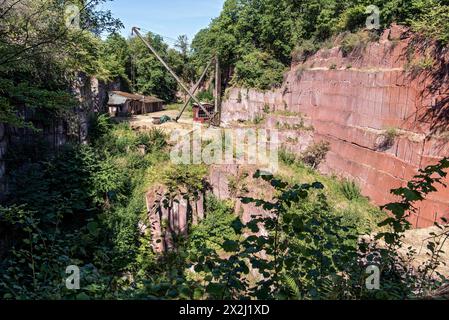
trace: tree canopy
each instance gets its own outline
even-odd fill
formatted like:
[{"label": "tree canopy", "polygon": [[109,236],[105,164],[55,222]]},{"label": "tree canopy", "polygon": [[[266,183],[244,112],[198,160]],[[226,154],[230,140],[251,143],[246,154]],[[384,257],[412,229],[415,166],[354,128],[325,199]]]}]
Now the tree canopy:
[{"label": "tree canopy", "polygon": [[73,27],[68,23],[65,14],[66,3],[54,0],[27,0],[13,1],[7,0],[2,2],[0,9],[0,89],[0,122],[21,126],[33,127],[18,114],[24,108],[39,109],[40,113],[50,113],[55,114],[74,105],[69,90],[71,80],[76,72],[84,72],[89,75],[96,75],[101,73],[101,67],[98,62],[99,34],[105,31],[112,31],[122,26],[119,20],[113,18],[110,12],[97,10],[97,6],[108,0],[80,1],[74,2],[79,6],[80,16],[79,26]]},{"label": "tree canopy", "polygon": [[[192,43],[193,60],[197,66],[205,64],[211,55],[219,55],[224,67],[228,69],[227,75],[233,75],[236,84],[264,89],[269,89],[274,82],[282,81],[282,71],[278,63],[288,66],[291,61],[291,54],[295,47],[312,42],[318,49],[322,42],[339,33],[347,31],[353,32],[365,27],[368,16],[367,7],[375,4],[380,10],[381,29],[388,27],[393,22],[410,26],[413,30],[446,43],[449,36],[449,29],[446,17],[449,13],[449,2],[445,0],[305,0],[298,1],[284,0],[227,0],[219,17],[213,20],[209,26],[198,33]],[[264,62],[254,61],[262,54]],[[273,81],[265,81],[268,73]],[[241,68],[249,63],[252,67]]]}]

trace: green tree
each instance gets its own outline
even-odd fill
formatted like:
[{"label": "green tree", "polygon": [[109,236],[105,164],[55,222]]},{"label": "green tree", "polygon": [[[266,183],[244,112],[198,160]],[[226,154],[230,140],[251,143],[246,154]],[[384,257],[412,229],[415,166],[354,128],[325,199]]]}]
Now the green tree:
[{"label": "green tree", "polygon": [[21,1],[4,1],[0,9],[1,22],[0,28],[0,121],[15,126],[33,126],[30,122],[18,113],[32,108],[35,114],[43,113],[41,118],[52,118],[48,115],[57,115],[74,106],[68,93],[75,72],[84,72],[90,75],[99,74],[98,53],[99,40],[95,36],[106,30],[113,30],[120,27],[121,23],[112,17],[109,11],[99,11],[95,8],[106,0],[83,1],[75,2],[79,5],[81,14],[80,29],[66,27],[65,6],[64,2],[53,0],[25,0]]},{"label": "green tree", "polygon": [[100,52],[100,62],[102,69],[106,72],[103,77],[109,80],[113,80],[118,79],[129,85],[129,77],[131,70],[131,57],[129,52],[128,43],[122,36],[117,33],[113,33],[109,35],[105,41],[101,43]]},{"label": "green tree", "polygon": [[[168,102],[174,101],[178,87],[176,81],[145,45],[139,38],[130,38],[129,43],[130,53],[132,57],[135,70],[136,78],[135,90],[146,95],[154,95]],[[164,43],[162,37],[148,33],[145,37],[151,42],[156,51],[160,54],[162,58],[168,61],[170,51],[167,44]]]}]

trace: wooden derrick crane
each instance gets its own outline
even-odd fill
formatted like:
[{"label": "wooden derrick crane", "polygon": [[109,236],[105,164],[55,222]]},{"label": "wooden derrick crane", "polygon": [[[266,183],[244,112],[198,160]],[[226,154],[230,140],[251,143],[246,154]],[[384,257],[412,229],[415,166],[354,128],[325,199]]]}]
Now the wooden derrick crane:
[{"label": "wooden derrick crane", "polygon": [[[199,80],[195,85],[192,90],[189,90],[179,77],[161,57],[157,52],[151,45],[141,34],[138,27],[133,27],[132,32],[137,35],[175,79],[182,89],[188,94],[189,98],[181,110],[180,113],[175,120],[177,122],[181,117],[191,100],[193,100],[204,112],[209,120],[210,125],[219,126],[221,121],[220,116],[221,111],[220,108],[220,104],[221,86],[220,82],[221,78],[219,70],[219,62],[217,57],[212,58],[210,62],[208,63]],[[195,94],[213,62],[216,64],[215,89],[215,109],[213,113],[209,112],[196,97]]]}]

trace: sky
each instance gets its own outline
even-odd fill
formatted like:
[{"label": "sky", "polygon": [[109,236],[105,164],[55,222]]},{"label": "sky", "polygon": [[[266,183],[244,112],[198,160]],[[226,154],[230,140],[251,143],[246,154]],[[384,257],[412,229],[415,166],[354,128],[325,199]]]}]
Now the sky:
[{"label": "sky", "polygon": [[208,26],[211,20],[219,15],[223,6],[225,0],[113,0],[102,5],[102,9],[107,9],[111,10],[115,17],[119,18],[125,26],[125,29],[121,31],[122,35],[126,37],[130,36],[132,27],[136,26],[141,28],[144,32],[151,31],[166,37],[166,42],[172,41],[180,35],[186,34],[190,42],[198,31]]}]

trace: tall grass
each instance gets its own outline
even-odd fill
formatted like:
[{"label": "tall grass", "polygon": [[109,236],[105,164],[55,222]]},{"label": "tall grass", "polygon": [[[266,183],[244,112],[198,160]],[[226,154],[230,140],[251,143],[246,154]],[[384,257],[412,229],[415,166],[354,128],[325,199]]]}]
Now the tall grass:
[{"label": "tall grass", "polygon": [[352,201],[362,198],[362,195],[361,190],[357,183],[351,180],[346,179],[341,182],[341,184],[340,188],[343,195],[344,195],[347,200]]}]

